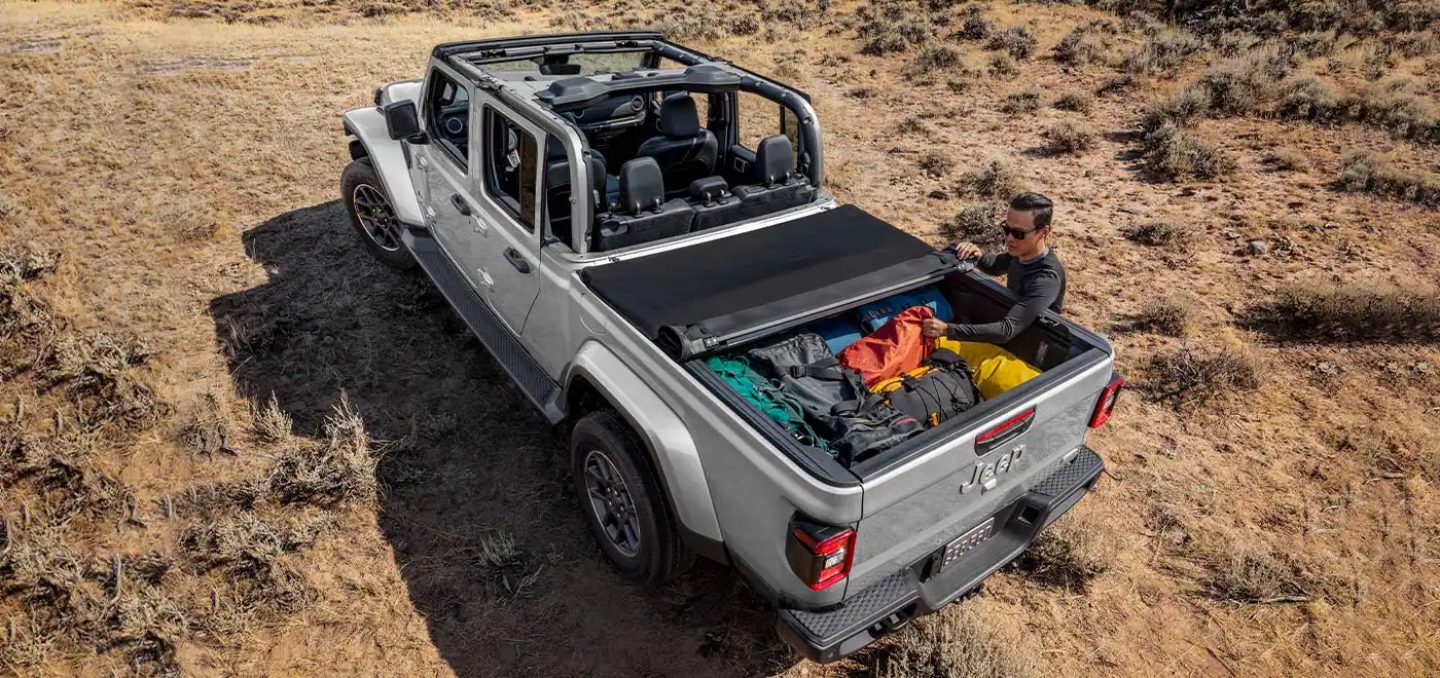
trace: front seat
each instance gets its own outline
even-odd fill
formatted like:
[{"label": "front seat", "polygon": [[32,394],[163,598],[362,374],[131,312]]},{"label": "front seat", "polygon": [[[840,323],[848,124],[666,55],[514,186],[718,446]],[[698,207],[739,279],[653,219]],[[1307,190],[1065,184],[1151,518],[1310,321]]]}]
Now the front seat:
[{"label": "front seat", "polygon": [[668,96],[662,100],[659,111],[659,130],[662,135],[649,138],[638,147],[636,157],[654,158],[663,174],[666,185],[672,187],[670,196],[682,194],[693,180],[712,175],[718,155],[718,142],[710,130],[701,128],[694,100],[687,93],[679,92]]},{"label": "front seat", "polygon": [[620,169],[618,199],[608,212],[600,215],[592,237],[592,250],[607,251],[688,233],[695,216],[694,210],[682,199],[664,200],[664,180],[656,161],[651,158],[636,158],[625,163]]}]

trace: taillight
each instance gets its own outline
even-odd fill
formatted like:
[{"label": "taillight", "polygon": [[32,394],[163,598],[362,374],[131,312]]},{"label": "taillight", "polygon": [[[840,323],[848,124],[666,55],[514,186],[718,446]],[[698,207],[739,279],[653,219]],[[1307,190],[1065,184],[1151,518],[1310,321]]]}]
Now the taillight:
[{"label": "taillight", "polygon": [[1112,414],[1121,389],[1125,382],[1121,376],[1115,374],[1102,393],[1094,411],[1089,424],[1090,428],[1096,428],[1107,422]]},{"label": "taillight", "polygon": [[787,557],[793,570],[812,590],[820,591],[844,579],[849,574],[853,559],[856,532],[852,528],[819,525],[798,519],[792,522],[792,527],[786,547]]}]

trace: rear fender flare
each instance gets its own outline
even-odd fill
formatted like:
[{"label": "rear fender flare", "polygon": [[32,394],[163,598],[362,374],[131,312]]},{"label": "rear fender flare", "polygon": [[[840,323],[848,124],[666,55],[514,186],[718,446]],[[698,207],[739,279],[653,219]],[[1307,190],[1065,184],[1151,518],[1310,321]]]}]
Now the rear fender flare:
[{"label": "rear fender flare", "polygon": [[344,115],[344,128],[346,133],[355,137],[360,143],[380,179],[398,218],[402,223],[419,226],[426,223],[415,187],[411,178],[404,142],[390,139],[384,117],[378,108],[366,108],[349,111]]},{"label": "rear fender flare", "polygon": [[723,540],[710,493],[696,445],[686,426],[668,405],[632,370],[611,351],[596,341],[590,341],[581,347],[572,363],[565,380],[567,391],[582,377],[612,404],[647,444],[678,520],[685,529],[716,542]]}]

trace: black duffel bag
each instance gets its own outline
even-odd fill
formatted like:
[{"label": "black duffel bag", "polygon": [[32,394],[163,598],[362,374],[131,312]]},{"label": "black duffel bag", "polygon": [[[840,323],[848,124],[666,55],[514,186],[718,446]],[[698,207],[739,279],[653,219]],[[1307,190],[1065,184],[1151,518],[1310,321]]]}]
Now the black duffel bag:
[{"label": "black duffel bag", "polygon": [[848,465],[861,458],[889,447],[923,430],[924,426],[916,419],[900,412],[885,403],[884,398],[870,392],[859,375],[838,363],[822,337],[813,333],[801,333],[769,345],[753,348],[745,352],[753,368],[776,384],[801,405],[808,423],[822,436],[829,440],[832,452],[840,463]]},{"label": "black duffel bag", "polygon": [[929,363],[931,370],[920,376],[902,376],[899,385],[885,394],[889,404],[897,410],[921,421],[928,427],[934,427],[954,416],[971,408],[981,400],[978,389],[973,382],[966,361],[948,350],[940,349],[934,353],[947,353],[959,363],[949,361],[944,355],[939,361],[932,353]]}]

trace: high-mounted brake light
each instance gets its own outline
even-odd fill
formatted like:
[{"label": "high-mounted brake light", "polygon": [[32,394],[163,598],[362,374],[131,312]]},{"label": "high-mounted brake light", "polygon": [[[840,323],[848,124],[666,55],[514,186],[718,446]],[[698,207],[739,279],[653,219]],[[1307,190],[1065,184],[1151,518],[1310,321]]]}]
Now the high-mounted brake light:
[{"label": "high-mounted brake light", "polygon": [[827,588],[848,576],[853,560],[856,533],[853,528],[843,527],[823,526],[796,519],[793,523],[786,549],[787,557],[793,570],[812,590],[819,591]]},{"label": "high-mounted brake light", "polygon": [[1105,423],[1110,419],[1120,392],[1125,382],[1121,376],[1115,374],[1102,393],[1096,406],[1089,424],[1089,428],[1097,428]]}]

